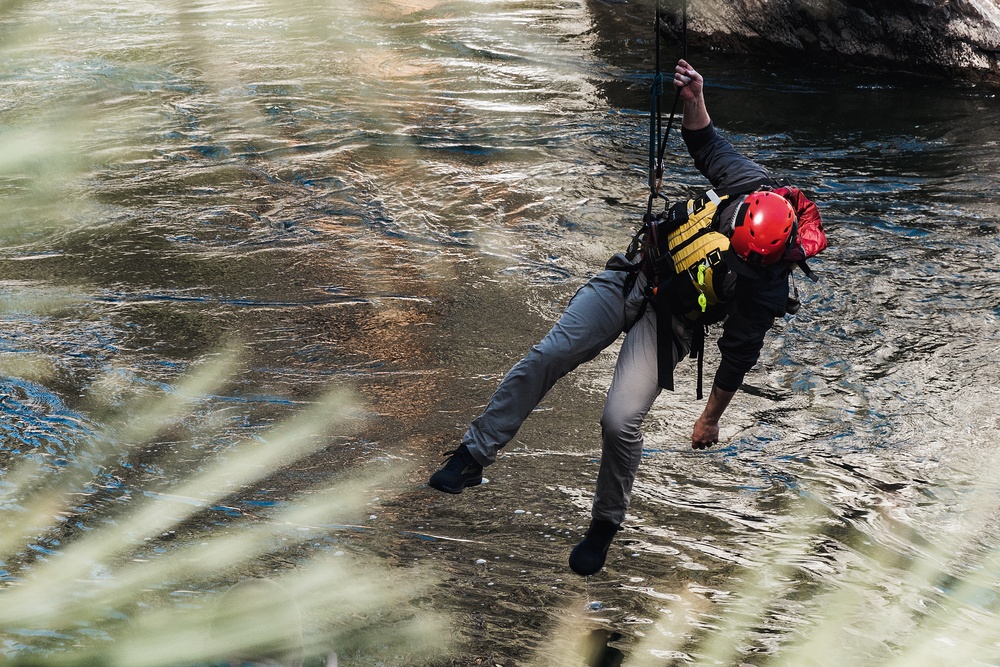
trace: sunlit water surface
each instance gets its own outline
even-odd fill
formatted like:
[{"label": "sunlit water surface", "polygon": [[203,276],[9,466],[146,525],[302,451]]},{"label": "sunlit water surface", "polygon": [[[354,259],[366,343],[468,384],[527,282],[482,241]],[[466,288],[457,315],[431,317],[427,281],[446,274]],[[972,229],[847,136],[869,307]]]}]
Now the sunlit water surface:
[{"label": "sunlit water surface", "polygon": [[[607,570],[585,582],[566,568],[566,556],[586,525],[599,454],[599,415],[615,358],[615,348],[561,381],[487,474],[488,484],[453,498],[426,489],[424,481],[487,400],[503,373],[547,330],[575,289],[626,243],[644,208],[648,91],[653,48],[641,25],[610,22],[614,6],[556,1],[314,3],[249,0],[243,3],[45,2],[20,8],[3,23],[5,51],[0,68],[0,140],[6,141],[4,249],[0,252],[3,468],[33,460],[42,476],[77,460],[80,443],[131,395],[169,390],[192,365],[233,343],[243,351],[242,372],[156,447],[217,452],[268,427],[336,384],[355,388],[370,416],[361,434],[332,437],[321,453],[202,515],[203,526],[239,520],[366,461],[410,469],[399,488],[385,489],[362,529],[315,538],[316,548],[433,567],[443,579],[430,604],[454,615],[459,656],[517,665],[534,656],[561,620],[574,615],[621,635],[615,645],[626,651],[661,621],[665,607],[687,616],[685,650],[696,656],[698,632],[713,626],[767,552],[786,566],[783,592],[743,650],[749,664],[821,614],[809,591],[834,581],[870,586],[875,607],[908,597],[903,578],[870,567],[877,546],[897,555],[893,573],[963,528],[963,518],[993,492],[1000,393],[997,262],[1000,207],[1000,105],[989,90],[900,77],[692,51],[691,59],[707,78],[713,119],[737,146],[805,189],[820,202],[832,246],[815,264],[820,283],[798,280],[804,309],[775,326],[758,365],[724,418],[723,445],[696,453],[686,443],[697,415],[692,363],[683,364],[677,393],[661,395],[646,423],[647,448],[626,527],[611,549]],[[150,454],[100,469],[63,534],[95,527],[140,496],[183,476]],[[682,197],[704,185],[675,139],[669,145],[665,192]],[[17,582],[22,564],[57,553],[60,539],[44,533],[5,567],[5,578]],[[966,545],[973,560],[993,547],[989,529]]]}]

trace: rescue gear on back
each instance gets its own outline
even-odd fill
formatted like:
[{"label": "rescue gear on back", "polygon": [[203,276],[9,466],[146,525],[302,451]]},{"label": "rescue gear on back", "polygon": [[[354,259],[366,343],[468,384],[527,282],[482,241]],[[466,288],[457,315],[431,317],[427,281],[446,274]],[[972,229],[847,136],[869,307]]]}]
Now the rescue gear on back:
[{"label": "rescue gear on back", "polygon": [[827,247],[827,240],[818,208],[802,191],[782,181],[781,186],[773,191],[779,194],[790,202],[795,212],[796,218],[796,225],[793,236],[781,260],[787,262],[797,264],[811,281],[819,280],[807,264],[806,260],[817,255]]}]

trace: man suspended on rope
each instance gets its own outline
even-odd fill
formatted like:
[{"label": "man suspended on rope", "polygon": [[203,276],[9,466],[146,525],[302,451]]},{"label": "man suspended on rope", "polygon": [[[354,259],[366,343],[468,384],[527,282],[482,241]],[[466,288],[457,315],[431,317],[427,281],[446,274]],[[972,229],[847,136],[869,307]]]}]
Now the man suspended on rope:
[{"label": "man suspended on rope", "polygon": [[780,186],[763,167],[740,153],[715,130],[705,104],[702,76],[683,58],[675,67],[673,83],[683,107],[682,137],[698,169],[714,188],[696,199],[667,206],[661,214],[648,214],[627,252],[615,255],[601,272],[580,288],[552,329],[503,379],[483,413],[475,419],[445,465],[430,478],[429,486],[453,494],[481,483],[483,467],[489,465],[556,381],[581,364],[592,359],[626,332],[602,416],[602,454],[589,529],[570,554],[569,565],[579,575],[591,575],[603,567],[610,543],[624,520],[643,447],[642,421],[662,388],[673,389],[673,367],[689,353],[700,358],[705,325],[724,321],[718,345],[722,357],[704,408],[692,429],[691,442],[695,450],[718,444],[720,420],[747,372],[756,364],[765,338],[775,319],[797,309],[797,300],[788,295],[791,272],[826,245],[816,206],[794,188]]}]

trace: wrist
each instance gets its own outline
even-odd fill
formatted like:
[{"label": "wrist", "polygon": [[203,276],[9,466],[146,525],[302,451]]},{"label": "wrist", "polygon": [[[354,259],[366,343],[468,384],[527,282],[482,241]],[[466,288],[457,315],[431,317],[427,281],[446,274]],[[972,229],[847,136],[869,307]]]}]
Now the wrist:
[{"label": "wrist", "polygon": [[711,122],[703,96],[699,96],[685,101],[683,106],[682,127],[692,131],[702,130],[708,126]]},{"label": "wrist", "polygon": [[710,414],[706,411],[701,414],[698,420],[701,424],[708,426],[713,426],[718,425],[719,421],[719,416]]}]

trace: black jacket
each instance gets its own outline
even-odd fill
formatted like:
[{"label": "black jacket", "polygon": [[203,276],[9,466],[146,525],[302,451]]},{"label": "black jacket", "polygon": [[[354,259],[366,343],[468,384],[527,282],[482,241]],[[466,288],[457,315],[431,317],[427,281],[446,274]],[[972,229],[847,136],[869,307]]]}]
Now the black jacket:
[{"label": "black jacket", "polygon": [[[774,325],[774,318],[784,316],[789,292],[788,278],[793,266],[782,262],[768,267],[750,267],[729,253],[727,262],[737,275],[733,297],[727,303],[727,314],[718,344],[722,357],[713,383],[723,390],[734,391],[738,390],[746,373],[757,363],[766,333]],[[693,131],[682,128],[682,136],[696,166],[716,189],[734,189],[746,184],[758,184],[771,178],[766,169],[739,152],[710,125],[705,128]],[[731,221],[743,198],[733,197],[722,204],[716,218],[720,226],[719,231],[729,236],[732,232]]]}]

